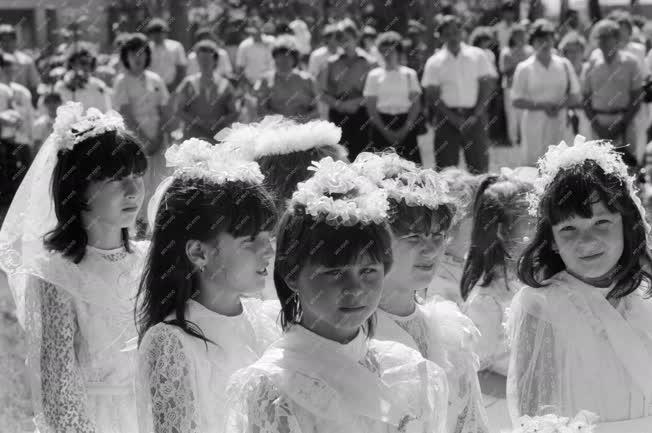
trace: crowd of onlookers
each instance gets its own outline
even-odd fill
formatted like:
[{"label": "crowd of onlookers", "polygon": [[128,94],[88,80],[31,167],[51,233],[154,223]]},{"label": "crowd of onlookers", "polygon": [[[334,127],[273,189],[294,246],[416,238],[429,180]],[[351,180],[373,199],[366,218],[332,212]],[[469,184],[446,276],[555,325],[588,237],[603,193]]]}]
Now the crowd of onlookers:
[{"label": "crowd of onlookers", "polygon": [[[436,50],[428,51],[424,25],[411,20],[404,35],[391,31],[381,33],[348,19],[326,24],[315,39],[302,20],[270,26],[257,16],[250,17],[237,50],[227,48],[210,28],[198,28],[191,51],[168,37],[169,27],[163,19],[152,18],[140,33],[121,34],[116,38],[113,54],[97,54],[93,45],[76,36],[56,49],[55,55],[35,60],[16,47],[16,29],[9,25],[0,25],[0,162],[2,202],[9,200],[27,166],[50,133],[58,105],[68,101],[79,101],[87,108],[116,109],[145,142],[151,162],[151,183],[165,170],[163,152],[172,141],[187,137],[210,139],[233,122],[251,122],[273,113],[297,119],[326,118],[342,127],[342,141],[352,159],[363,149],[395,148],[399,154],[418,163],[421,159],[416,137],[434,128],[434,150],[438,167],[457,165],[461,151],[470,172],[487,172],[489,142],[508,142],[518,147],[524,165],[533,165],[549,145],[579,133],[588,137],[606,138],[630,145],[623,150],[632,166],[642,165],[651,111],[645,102],[646,83],[652,69],[651,26],[645,20],[621,10],[585,29],[573,11],[558,25],[542,19],[531,22],[517,20],[512,2],[504,3],[501,20],[494,25],[470,27],[459,17],[444,14],[436,18]],[[313,39],[321,40],[323,46],[311,48]]]}]

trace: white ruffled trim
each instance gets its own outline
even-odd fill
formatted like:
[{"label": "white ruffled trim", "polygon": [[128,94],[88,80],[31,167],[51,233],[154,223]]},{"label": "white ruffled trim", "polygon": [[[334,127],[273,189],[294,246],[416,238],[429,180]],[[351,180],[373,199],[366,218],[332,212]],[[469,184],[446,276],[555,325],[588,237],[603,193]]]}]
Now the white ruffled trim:
[{"label": "white ruffled trim", "polygon": [[443,205],[453,205],[455,200],[449,193],[449,189],[447,184],[438,173],[430,169],[421,169],[412,162],[404,159],[394,153],[379,155],[363,151],[356,159],[353,164],[356,169],[387,192],[388,197],[400,203],[402,200],[408,206],[424,206],[430,209],[435,209]]},{"label": "white ruffled trim", "polygon": [[306,213],[316,218],[323,218],[328,224],[349,226],[357,224],[381,223],[386,220],[389,206],[386,192],[379,188],[366,177],[361,175],[349,164],[327,157],[318,162],[314,162],[308,169],[315,172],[313,176],[305,182],[299,183],[297,191],[292,195],[291,206],[293,208],[298,205],[305,207]]},{"label": "white ruffled trim", "polygon": [[125,130],[124,120],[120,114],[112,110],[104,113],[95,108],[90,108],[84,113],[83,103],[75,102],[68,102],[57,108],[57,114],[53,126],[53,130],[52,134],[56,141],[58,149],[65,149],[72,150],[75,144],[92,137],[94,137],[109,131],[121,130]]},{"label": "white ruffled trim", "polygon": [[600,418],[595,414],[588,411],[581,411],[572,419],[566,417],[562,417],[552,414],[534,417],[524,416],[518,419],[519,427],[514,430],[513,433],[559,432],[562,433],[592,433],[595,429],[595,423]]},{"label": "white ruffled trim", "polygon": [[612,144],[606,141],[586,141],[585,137],[577,135],[572,146],[568,146],[563,140],[559,145],[549,147],[545,155],[538,160],[539,177],[534,183],[534,192],[528,194],[529,212],[532,216],[537,216],[540,200],[549,184],[553,181],[559,171],[580,164],[589,159],[594,161],[608,174],[613,174],[624,181],[631,197],[639,211],[645,228],[646,236],[650,235],[650,226],[645,217],[645,211],[637,192],[633,177],[629,175],[627,167],[620,154],[616,152]]},{"label": "white ruffled trim", "polygon": [[238,181],[255,184],[262,184],[264,177],[257,163],[252,161],[247,161],[228,151],[224,151],[214,146],[209,142],[195,138],[191,138],[179,144],[170,146],[165,154],[168,167],[176,167],[173,177],[182,178],[202,178],[218,184]]},{"label": "white ruffled trim", "polygon": [[261,122],[247,124],[237,123],[219,132],[214,138],[219,141],[225,146],[237,152],[242,158],[254,160],[263,156],[288,154],[327,145],[335,145],[339,143],[341,138],[341,128],[332,123],[322,120],[316,120],[301,124],[279,115],[272,115],[264,118]]}]

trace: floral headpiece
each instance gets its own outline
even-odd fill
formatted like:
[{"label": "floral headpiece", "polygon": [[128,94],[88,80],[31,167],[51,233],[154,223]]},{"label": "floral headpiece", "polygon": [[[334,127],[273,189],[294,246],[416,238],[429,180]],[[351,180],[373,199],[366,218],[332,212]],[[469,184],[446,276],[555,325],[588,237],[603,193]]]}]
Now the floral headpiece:
[{"label": "floral headpiece", "polygon": [[253,160],[263,156],[272,155],[279,155],[302,151],[326,145],[338,144],[341,138],[341,129],[332,123],[321,120],[316,120],[301,124],[279,115],[266,116],[260,123],[246,124],[236,123],[230,128],[221,131],[214,137],[228,147],[235,150],[241,157]]},{"label": "floral headpiece", "polygon": [[633,201],[640,212],[646,233],[650,234],[650,226],[645,219],[645,212],[637,192],[633,177],[629,175],[627,167],[620,154],[616,151],[611,143],[606,141],[586,141],[585,137],[577,135],[572,146],[568,146],[563,140],[559,145],[549,147],[545,155],[538,160],[539,177],[534,183],[534,192],[527,197],[530,203],[529,211],[531,215],[536,216],[538,211],[539,203],[546,189],[554,179],[560,170],[569,168],[575,165],[580,164],[587,160],[593,160],[601,167],[606,174],[613,174],[623,181]]},{"label": "floral headpiece", "polygon": [[435,209],[443,205],[454,205],[454,200],[449,194],[448,186],[444,181],[434,170],[418,168],[413,162],[404,159],[393,153],[386,154],[381,156],[373,153],[363,152],[354,161],[353,166],[388,193],[389,198],[399,203],[403,202],[409,207],[424,206],[430,209]]},{"label": "floral headpiece", "polygon": [[72,150],[75,144],[87,139],[104,133],[109,131],[124,130],[125,128],[124,121],[121,115],[114,111],[110,111],[103,113],[95,108],[89,108],[84,115],[83,105],[78,102],[68,102],[57,108],[57,114],[53,126],[53,136],[56,141],[58,150],[65,149]]},{"label": "floral headpiece", "polygon": [[315,172],[311,178],[304,182],[298,184],[298,189],[293,195],[290,207],[296,209],[296,205],[304,207],[306,213],[331,225],[338,226],[351,226],[357,224],[381,223],[386,220],[389,206],[386,192],[379,188],[368,178],[360,174],[354,167],[342,161],[335,161],[331,157],[327,157],[318,162],[314,162],[308,169]]},{"label": "floral headpiece", "polygon": [[152,195],[147,207],[147,215],[150,228],[154,227],[156,214],[164,196],[169,187],[175,179],[203,179],[218,184],[239,181],[254,184],[262,184],[264,177],[256,162],[242,160],[232,153],[220,151],[209,142],[195,138],[190,138],[179,144],[170,146],[165,153],[167,166],[175,168],[173,175],[163,180]]},{"label": "floral headpiece", "polygon": [[174,177],[202,178],[218,184],[230,181],[239,181],[256,184],[261,184],[264,179],[257,163],[243,160],[230,152],[218,152],[218,148],[206,141],[191,137],[180,144],[171,146],[165,154],[168,167],[175,167]]},{"label": "floral headpiece", "polygon": [[536,417],[524,416],[518,419],[519,427],[512,433],[592,433],[595,429],[594,423],[600,418],[595,414],[588,411],[581,411],[572,419],[551,414]]}]

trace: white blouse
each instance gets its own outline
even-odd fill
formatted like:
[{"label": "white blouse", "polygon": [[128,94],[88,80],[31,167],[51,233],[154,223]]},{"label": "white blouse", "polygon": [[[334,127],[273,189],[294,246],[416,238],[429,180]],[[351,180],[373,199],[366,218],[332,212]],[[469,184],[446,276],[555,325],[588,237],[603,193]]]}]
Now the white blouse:
[{"label": "white blouse", "polygon": [[209,342],[204,341],[188,334],[175,325],[160,322],[147,331],[139,347],[138,386],[138,413],[141,433],[158,432],[173,432],[181,433],[219,431],[225,422],[226,396],[225,391],[229,378],[234,372],[255,362],[267,347],[280,333],[273,320],[273,305],[252,299],[243,301],[243,314],[231,317],[219,315],[191,299],[187,304],[187,320],[198,326]]},{"label": "white blouse", "polygon": [[407,113],[412,105],[411,95],[421,94],[421,90],[416,72],[412,69],[404,66],[400,66],[396,69],[390,70],[380,67],[371,70],[367,76],[363,93],[365,97],[378,97],[376,105],[379,113],[394,115]]}]

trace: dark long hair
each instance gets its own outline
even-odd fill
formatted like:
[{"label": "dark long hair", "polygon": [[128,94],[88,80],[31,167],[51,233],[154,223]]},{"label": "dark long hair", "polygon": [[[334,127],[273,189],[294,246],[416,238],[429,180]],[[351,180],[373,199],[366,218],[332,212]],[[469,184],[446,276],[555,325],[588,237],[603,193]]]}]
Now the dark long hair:
[{"label": "dark long hair", "polygon": [[519,217],[527,213],[526,193],[532,189],[531,183],[502,178],[496,175],[491,175],[486,177],[480,185],[475,198],[473,212],[473,224],[470,247],[464,267],[460,288],[462,299],[466,300],[469,295],[478,282],[482,279],[480,286],[487,286],[497,277],[506,277],[507,273],[506,261],[510,256],[507,238],[512,227]]},{"label": "dark long hair", "polygon": [[619,270],[614,278],[616,284],[606,297],[616,299],[626,296],[636,290],[644,278],[648,281],[652,278],[648,271],[652,266],[652,259],[646,243],[646,236],[644,222],[640,213],[628,191],[625,182],[614,174],[606,173],[594,160],[586,160],[569,168],[561,169],[547,187],[539,204],[536,234],[519,259],[518,266],[518,275],[521,281],[532,287],[544,287],[543,281],[566,269],[565,265],[558,252],[553,249],[554,242],[552,226],[574,216],[585,218],[592,218],[592,204],[596,195],[609,211],[621,213],[622,219],[624,247],[622,255],[618,262]]},{"label": "dark long hair", "polygon": [[286,207],[286,203],[291,197],[297,187],[298,183],[305,181],[312,176],[313,172],[308,170],[313,161],[318,161],[329,156],[336,160],[347,161],[347,151],[341,144],[319,146],[308,150],[293,152],[286,154],[262,156],[256,159],[265,178],[265,183],[267,190],[275,194],[274,198],[279,214],[282,214]]},{"label": "dark long hair", "polygon": [[[262,186],[241,182],[229,182],[218,184],[199,178],[178,177],[174,179],[162,198],[156,217],[148,256],[138,291],[136,319],[140,342],[148,329],[157,324],[163,322],[177,326],[190,335],[208,342],[200,328],[185,318],[186,302],[198,292],[197,270],[186,254],[186,244],[189,239],[207,242],[215,240],[219,233],[228,233],[235,237],[250,236],[255,237],[259,232],[271,229],[276,220],[274,204]],[[173,312],[176,317],[169,321],[164,321]]]},{"label": "dark long hair", "polygon": [[[143,175],[147,168],[147,159],[137,138],[127,131],[109,131],[84,140],[76,144],[72,150],[63,149],[58,152],[56,165],[53,174],[51,188],[57,222],[56,227],[44,236],[45,249],[56,251],[75,263],[81,262],[85,255],[88,236],[82,224],[81,212],[89,209],[85,194],[91,182],[113,179],[119,179],[134,174]],[[128,228],[122,228],[122,238],[124,247],[130,253]]]},{"label": "dark long hair", "polygon": [[[297,298],[286,282],[286,278],[296,277],[305,265],[318,264],[330,267],[344,266],[355,263],[363,256],[367,255],[377,262],[383,263],[385,272],[389,272],[392,262],[391,238],[387,226],[383,224],[375,224],[334,227],[305,213],[302,208],[287,210],[279,223],[276,241],[276,253],[274,269],[274,281],[278,297],[281,304],[281,325],[284,331],[293,323],[298,311]],[[365,331],[369,337],[373,334],[375,315],[367,321]]]}]

